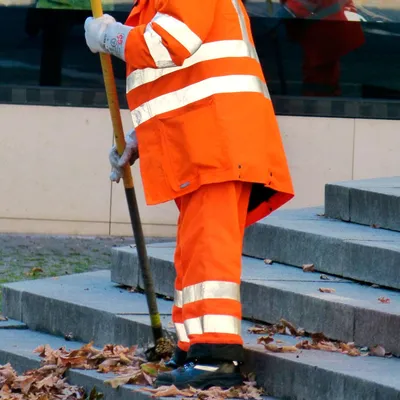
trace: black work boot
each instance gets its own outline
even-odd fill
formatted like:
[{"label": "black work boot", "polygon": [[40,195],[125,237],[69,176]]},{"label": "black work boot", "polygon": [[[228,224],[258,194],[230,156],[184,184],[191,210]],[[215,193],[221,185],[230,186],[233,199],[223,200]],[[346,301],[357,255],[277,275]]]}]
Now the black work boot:
[{"label": "black work boot", "polygon": [[222,362],[203,363],[195,362],[190,362],[179,368],[172,371],[159,374],[155,382],[155,387],[175,385],[179,389],[191,387],[198,389],[206,389],[213,386],[218,386],[226,389],[235,386],[243,384],[243,378],[240,372],[239,365],[235,362],[224,361]]},{"label": "black work boot", "polygon": [[176,369],[183,366],[185,364],[187,356],[187,352],[182,350],[178,347],[175,350],[174,354],[171,358],[170,360],[165,363],[165,366],[172,369]]}]

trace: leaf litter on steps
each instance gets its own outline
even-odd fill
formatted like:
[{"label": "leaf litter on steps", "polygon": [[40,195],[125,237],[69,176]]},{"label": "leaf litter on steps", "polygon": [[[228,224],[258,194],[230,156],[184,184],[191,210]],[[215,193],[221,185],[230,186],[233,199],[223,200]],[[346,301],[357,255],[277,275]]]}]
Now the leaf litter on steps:
[{"label": "leaf litter on steps", "polygon": [[[305,337],[305,330],[301,328],[296,328],[295,325],[282,318],[279,323],[271,325],[265,325],[257,324],[247,330],[249,333],[261,335],[266,334],[266,336],[260,336],[257,340],[257,344],[262,344],[267,351],[278,353],[299,353],[303,350],[316,350],[332,352],[337,352],[351,356],[361,356],[392,357],[392,353],[387,353],[383,346],[377,345],[370,348],[356,346],[354,342],[347,343],[328,339],[322,332],[312,333],[309,339]],[[294,345],[284,345],[284,341],[274,338],[275,334],[285,335],[295,337],[299,341]]]},{"label": "leaf litter on steps", "polygon": [[[148,362],[137,354],[137,346],[127,347],[109,344],[105,346],[101,350],[94,347],[92,341],[78,349],[70,351],[63,347],[54,350],[48,345],[41,345],[34,350],[42,359],[42,366],[38,369],[26,371],[23,375],[17,375],[10,364],[0,366],[0,400],[79,400],[84,398],[92,400],[98,399],[97,394],[93,392],[86,398],[83,388],[68,384],[65,379],[65,372],[70,369],[94,370],[100,373],[114,373],[115,377],[104,382],[114,388],[127,384],[148,386],[153,384],[159,372],[168,371],[164,359],[160,362]],[[211,400],[231,398],[237,398],[261,400],[263,390],[256,387],[254,378],[249,377],[248,381],[241,386],[224,390],[218,387],[213,387],[206,390],[198,390],[191,388],[183,390],[179,390],[174,386],[161,387],[156,389],[145,387],[141,390],[151,393],[152,397],[168,397],[181,396],[206,400]]]}]

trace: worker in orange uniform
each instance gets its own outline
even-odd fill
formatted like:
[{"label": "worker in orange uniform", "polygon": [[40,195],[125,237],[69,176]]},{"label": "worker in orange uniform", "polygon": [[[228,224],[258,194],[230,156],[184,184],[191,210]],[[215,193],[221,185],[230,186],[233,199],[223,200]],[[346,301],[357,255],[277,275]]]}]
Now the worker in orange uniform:
[{"label": "worker in orange uniform", "polygon": [[240,291],[242,243],[245,227],[268,215],[294,197],[292,183],[273,107],[253,43],[248,16],[240,0],[138,0],[124,25],[107,14],[97,19],[88,18],[85,24],[86,40],[92,52],[107,52],[125,61],[127,69],[127,99],[135,128],[127,137],[127,148],[120,159],[114,147],[110,155],[113,171],[110,179],[117,181],[121,178],[122,166],[134,162],[140,154],[140,167],[146,201],[150,206],[174,199],[180,211],[175,258],[176,276],[173,316],[178,338],[177,350],[169,365],[177,369],[159,375],[155,385],[175,385],[180,388],[190,386],[200,388],[216,385],[227,387],[242,383],[239,366],[243,361],[243,340],[241,336],[241,311]]}]

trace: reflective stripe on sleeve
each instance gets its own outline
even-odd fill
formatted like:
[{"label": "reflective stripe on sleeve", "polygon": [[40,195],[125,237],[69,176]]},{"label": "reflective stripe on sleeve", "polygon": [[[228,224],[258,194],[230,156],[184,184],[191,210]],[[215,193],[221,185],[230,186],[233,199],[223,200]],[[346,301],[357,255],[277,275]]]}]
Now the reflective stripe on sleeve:
[{"label": "reflective stripe on sleeve", "polygon": [[157,67],[161,68],[170,67],[176,67],[175,63],[172,61],[171,57],[167,48],[163,45],[161,36],[155,32],[150,23],[147,26],[144,33],[144,38],[149,51]]},{"label": "reflective stripe on sleeve", "polygon": [[172,36],[188,50],[191,55],[202,45],[202,41],[186,24],[179,20],[169,15],[158,12],[155,16],[152,21],[160,26]]},{"label": "reflective stripe on sleeve", "polygon": [[203,44],[195,54],[185,60],[182,66],[166,68],[164,69],[147,68],[134,71],[128,75],[126,83],[126,92],[128,93],[132,90],[137,88],[143,85],[154,81],[161,77],[205,61],[227,58],[240,58],[247,57],[257,60],[257,56],[255,48],[241,40],[222,40]]}]

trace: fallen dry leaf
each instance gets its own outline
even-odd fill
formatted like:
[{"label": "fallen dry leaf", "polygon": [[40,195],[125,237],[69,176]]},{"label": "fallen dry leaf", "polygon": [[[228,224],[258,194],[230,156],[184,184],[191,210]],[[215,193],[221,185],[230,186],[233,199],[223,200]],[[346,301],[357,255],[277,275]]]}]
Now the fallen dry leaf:
[{"label": "fallen dry leaf", "polygon": [[321,274],[320,277],[321,280],[331,280],[331,278],[330,278],[326,275],[325,274]]},{"label": "fallen dry leaf", "polygon": [[113,378],[105,381],[105,384],[109,384],[111,387],[115,389],[121,386],[129,383],[136,384],[137,381],[141,374],[141,371],[137,371],[133,373],[126,375],[120,375]]},{"label": "fallen dry leaf", "polygon": [[269,336],[263,336],[258,338],[257,341],[258,344],[266,344],[270,343],[274,341],[274,338],[268,335]]},{"label": "fallen dry leaf", "polygon": [[301,336],[300,337],[305,335],[305,330],[302,328],[297,328],[297,336]]},{"label": "fallen dry leaf", "polygon": [[385,297],[380,297],[379,296],[378,301],[384,304],[388,304],[390,303],[390,299]]},{"label": "fallen dry leaf", "polygon": [[0,387],[4,385],[10,385],[15,379],[17,375],[9,363],[3,366],[0,366]]},{"label": "fallen dry leaf", "polygon": [[304,349],[309,350],[313,348],[311,344],[310,344],[308,340],[303,340],[305,341],[302,341],[296,344],[296,348],[300,349]]},{"label": "fallen dry leaf", "polygon": [[142,371],[149,375],[153,377],[157,377],[158,373],[161,371],[168,371],[169,369],[159,363],[153,363],[149,362],[147,363],[142,363],[140,367]]},{"label": "fallen dry leaf", "polygon": [[256,334],[260,334],[269,333],[271,330],[271,328],[266,326],[260,325],[255,325],[255,326],[248,328],[248,332],[251,333]]},{"label": "fallen dry leaf", "polygon": [[0,315],[0,321],[6,321],[9,319],[1,314]]},{"label": "fallen dry leaf", "polygon": [[355,346],[354,342],[345,343],[341,342],[339,345],[339,347],[342,351],[343,352],[349,352],[355,348]]},{"label": "fallen dry leaf", "polygon": [[[162,386],[156,389],[143,389],[144,391],[148,391],[152,393],[154,397],[165,397],[184,396],[188,396],[185,392],[178,389],[173,385],[169,386]],[[193,394],[190,396],[189,394],[189,397],[194,396],[193,395]]]},{"label": "fallen dry leaf", "polygon": [[355,349],[350,349],[347,353],[345,352],[342,353],[347,354],[350,356],[356,357],[361,355],[361,353],[358,349],[354,348]]},{"label": "fallen dry leaf", "polygon": [[324,341],[325,342],[329,341],[329,339],[324,335],[325,334],[321,332],[317,332],[312,334],[311,333],[311,337],[313,341],[313,343],[316,343]]},{"label": "fallen dry leaf", "polygon": [[264,259],[264,263],[268,265],[269,265],[273,264],[273,260],[269,259]]},{"label": "fallen dry leaf", "polygon": [[325,342],[324,341],[322,342],[318,342],[316,345],[316,349],[329,352],[339,352],[340,350],[339,348],[335,346],[335,344],[329,341]]},{"label": "fallen dry leaf", "polygon": [[314,264],[304,264],[302,267],[303,271],[306,272],[314,272],[315,270]]},{"label": "fallen dry leaf", "polygon": [[35,382],[36,378],[35,376],[19,376],[17,377],[16,377],[12,385],[13,390],[14,389],[20,389],[22,393],[27,394],[28,394],[33,383]]},{"label": "fallen dry leaf", "polygon": [[170,392],[168,393],[175,393],[169,396],[177,395],[185,397],[192,397],[199,391],[191,387],[187,389],[178,390],[174,385],[170,386],[161,386],[158,388],[152,389],[154,388],[143,388],[142,391],[149,392],[153,394],[158,394],[158,398],[159,396],[160,398],[160,393]]},{"label": "fallen dry leaf", "polygon": [[335,289],[329,288],[319,288],[319,291],[323,293],[335,293],[336,291]]},{"label": "fallen dry leaf", "polygon": [[265,344],[264,347],[268,350],[272,352],[279,353],[297,352],[298,350],[299,349],[295,346],[284,346],[278,345],[271,343],[267,344]]},{"label": "fallen dry leaf", "polygon": [[281,319],[280,322],[283,326],[289,330],[290,334],[294,336],[298,336],[298,332],[295,326],[291,323],[284,319]]},{"label": "fallen dry leaf", "polygon": [[379,345],[377,345],[370,348],[370,352],[369,352],[371,356],[381,357],[385,357],[386,351],[384,347]]}]

